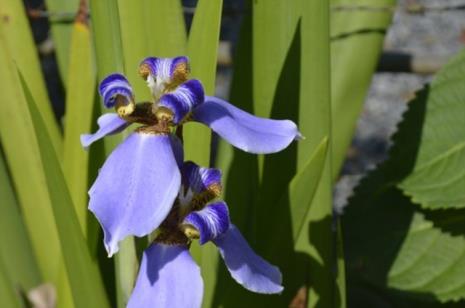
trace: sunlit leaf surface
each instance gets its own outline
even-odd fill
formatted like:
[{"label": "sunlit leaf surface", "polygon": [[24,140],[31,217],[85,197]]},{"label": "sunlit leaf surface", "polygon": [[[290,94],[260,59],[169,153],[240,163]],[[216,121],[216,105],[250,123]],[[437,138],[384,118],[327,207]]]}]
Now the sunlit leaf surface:
[{"label": "sunlit leaf surface", "polygon": [[22,85],[26,96],[27,106],[31,115],[32,124],[37,134],[40,153],[39,157],[46,180],[44,184],[49,193],[51,207],[52,207],[61,247],[75,306],[78,307],[109,307],[108,301],[103,286],[102,280],[97,265],[91,258],[84,235],[80,227],[79,223],[65,179],[56,155],[53,150],[50,139],[45,129],[43,120],[37,112],[33,99],[25,83],[24,79],[21,78]]}]

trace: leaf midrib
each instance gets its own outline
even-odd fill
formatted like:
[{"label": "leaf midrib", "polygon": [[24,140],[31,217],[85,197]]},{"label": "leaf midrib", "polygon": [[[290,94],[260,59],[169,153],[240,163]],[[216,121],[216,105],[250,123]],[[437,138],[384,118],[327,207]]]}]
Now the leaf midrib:
[{"label": "leaf midrib", "polygon": [[414,169],[413,173],[420,171],[433,165],[439,161],[443,160],[446,157],[453,155],[453,154],[462,150],[465,148],[465,141],[463,141],[459,143],[450,148],[446,151],[436,156],[417,168]]}]

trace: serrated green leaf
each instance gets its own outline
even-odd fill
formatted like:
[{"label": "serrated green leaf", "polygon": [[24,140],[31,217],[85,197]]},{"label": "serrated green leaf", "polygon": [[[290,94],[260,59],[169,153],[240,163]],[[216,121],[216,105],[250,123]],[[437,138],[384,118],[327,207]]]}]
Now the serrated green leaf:
[{"label": "serrated green leaf", "polygon": [[465,66],[462,64],[465,60],[465,52],[461,51],[455,56],[450,59],[442,68],[439,74],[434,77],[433,84],[436,86],[444,82],[449,82],[458,79],[462,79],[465,74]]},{"label": "serrated green leaf", "polygon": [[398,189],[389,188],[366,203],[351,203],[344,220],[345,233],[348,234],[345,243],[348,248],[346,252],[350,278],[358,277],[380,287],[402,290],[405,297],[416,297],[425,301],[436,299],[442,302],[459,300],[465,298],[465,240],[463,227],[465,220],[463,213],[458,217],[458,221],[453,222],[462,226],[460,231],[451,232],[451,217],[454,213],[441,217],[436,217],[430,213],[421,213]]},{"label": "serrated green leaf", "polygon": [[[375,12],[363,10],[339,10],[331,12],[331,65],[332,125],[333,136],[332,141],[332,171],[333,181],[338,176],[348,148],[351,143],[357,120],[362,109],[365,98],[383,46],[384,37],[392,17],[392,12],[388,10]],[[375,3],[371,0],[331,0],[332,6],[362,6],[387,7],[395,4],[396,0],[380,0]]]},{"label": "serrated green leaf", "polygon": [[5,273],[10,279],[12,284],[24,290],[28,290],[38,285],[42,279],[33,252],[31,245],[20,211],[12,185],[10,181],[2,151],[0,151],[0,198],[1,202],[0,211],[0,243],[4,248],[0,250],[0,261],[4,266]]},{"label": "serrated green leaf", "polygon": [[[388,286],[416,293],[433,293],[440,301],[455,301],[465,297],[465,240],[462,234],[454,236],[435,226],[435,223],[442,223],[435,221],[427,220],[423,214],[419,213],[415,213],[405,239],[402,244],[388,275]],[[465,219],[461,221],[465,224]]]},{"label": "serrated green leaf", "polygon": [[[53,42],[56,53],[59,71],[65,85],[69,84],[67,80],[69,76],[68,67],[69,69],[69,60],[72,56],[70,55],[72,31],[73,25],[70,21],[58,20],[52,16],[49,20]],[[79,1],[77,0],[68,0],[64,1],[60,0],[46,0],[47,10],[53,14],[60,16],[73,16],[77,13]]]},{"label": "serrated green leaf", "polygon": [[394,143],[387,161],[363,180],[350,201],[343,219],[346,253],[349,281],[371,285],[382,290],[394,289],[401,292],[399,296],[426,301],[438,300],[442,302],[465,299],[465,265],[462,258],[465,253],[465,217],[464,210],[432,211],[425,211],[412,203],[396,185],[411,173],[418,161],[419,150],[423,145],[424,128],[430,112],[431,95],[435,85],[421,90],[413,101],[409,103],[409,108],[393,139]]},{"label": "serrated green leaf", "polygon": [[53,212],[58,232],[59,238],[73,297],[74,303],[76,307],[109,307],[99,270],[97,264],[93,262],[80,226],[65,179],[56,155],[53,150],[50,139],[46,131],[43,120],[38,112],[30,92],[24,80],[21,75],[21,81],[26,97],[27,104],[38,141],[40,153],[39,158],[46,180],[44,184],[48,190],[50,197],[50,202]]},{"label": "serrated green leaf", "polygon": [[[213,95],[215,88],[216,69],[222,6],[223,0],[200,0],[197,5],[188,40],[188,54],[191,65],[191,77],[201,80],[207,95]],[[201,166],[209,166],[210,154],[210,144],[211,134],[210,129],[197,123],[192,123],[185,126],[184,133],[184,139],[185,159],[194,161]]]},{"label": "serrated green leaf", "polygon": [[65,124],[64,157],[63,170],[70,192],[78,219],[80,223],[83,233],[87,236],[87,221],[88,213],[87,209],[88,173],[88,152],[83,150],[80,141],[80,135],[89,132],[92,126],[92,117],[96,83],[90,34],[88,26],[79,22],[75,22],[72,32],[70,61],[66,100],[67,106]]},{"label": "serrated green leaf", "polygon": [[47,130],[51,137],[52,143],[57,154],[61,157],[63,149],[62,139],[57,121],[55,119],[47,93],[39,61],[31,32],[30,32],[28,20],[25,15],[25,9],[22,2],[14,0],[0,0],[0,14],[3,20],[1,24],[4,40],[7,45],[16,64],[24,73],[27,82],[31,88],[31,92],[36,99],[38,110],[45,121]]},{"label": "serrated green leaf", "polygon": [[[363,179],[355,190],[353,195],[350,199],[342,219],[344,233],[345,253],[349,280],[365,280],[386,287],[387,275],[407,231],[413,214],[414,208],[406,197],[402,196],[401,192],[395,188],[396,184],[409,174],[414,164],[425,113],[425,98],[428,92],[426,88],[417,94],[417,98],[409,103],[409,107],[393,138],[394,143],[389,154],[389,159]],[[394,240],[391,236],[397,236]]]},{"label": "serrated green leaf", "polygon": [[453,65],[446,66],[438,75],[438,81],[432,83],[427,96],[425,97],[426,111],[418,153],[413,171],[399,186],[407,194],[412,197],[413,201],[425,208],[435,209],[442,208],[465,208],[465,202],[465,172],[462,167],[465,163],[465,132],[462,128],[465,115],[465,81],[459,73],[465,69],[464,51],[452,63]]}]

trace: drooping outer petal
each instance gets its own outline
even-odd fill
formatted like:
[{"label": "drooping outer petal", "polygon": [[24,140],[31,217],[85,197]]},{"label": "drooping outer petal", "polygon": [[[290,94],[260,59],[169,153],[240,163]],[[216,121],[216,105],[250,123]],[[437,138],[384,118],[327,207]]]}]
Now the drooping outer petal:
[{"label": "drooping outer petal", "polygon": [[224,202],[221,201],[210,204],[203,209],[199,211],[195,211],[186,216],[183,222],[193,226],[199,231],[200,235],[200,239],[199,241],[202,245],[209,241],[214,239],[223,234],[228,230],[230,223],[229,214],[227,206]]},{"label": "drooping outer petal", "polygon": [[218,247],[220,252],[231,275],[236,281],[247,289],[254,292],[267,294],[280,293],[283,289],[282,284],[282,276],[278,268],[270,264],[254,252],[236,227],[231,223],[229,230],[224,234],[213,241]]},{"label": "drooping outer petal", "polygon": [[144,236],[156,229],[169,213],[180,187],[180,174],[172,148],[170,137],[166,135],[156,135],[136,132],[132,134],[112,152],[101,169],[95,182],[89,192],[90,199],[89,208],[95,215],[103,228],[105,246],[110,256],[118,251],[118,242],[129,235]]},{"label": "drooping outer petal", "polygon": [[287,147],[293,140],[302,138],[294,122],[287,120],[275,120],[262,118],[254,116],[246,112],[219,98],[207,96],[203,103],[194,108],[193,113],[193,120],[204,123],[223,138],[234,146],[247,152],[261,154],[272,153],[280,151]]},{"label": "drooping outer petal", "polygon": [[127,122],[114,113],[109,113],[103,115],[99,117],[97,121],[99,128],[94,134],[84,134],[80,136],[81,143],[84,148],[88,148],[92,143],[106,136],[118,133],[122,131],[131,124]]},{"label": "drooping outer petal", "polygon": [[189,253],[186,246],[171,246],[160,244],[152,244],[144,253],[135,287],[127,305],[128,308],[172,308],[176,307],[189,308],[198,308],[201,306],[203,294],[203,283],[200,272],[200,269]]}]

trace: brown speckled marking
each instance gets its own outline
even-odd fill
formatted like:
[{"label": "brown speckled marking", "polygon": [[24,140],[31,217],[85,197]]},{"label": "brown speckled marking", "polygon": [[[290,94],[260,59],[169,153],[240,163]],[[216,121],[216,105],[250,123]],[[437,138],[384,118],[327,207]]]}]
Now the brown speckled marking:
[{"label": "brown speckled marking", "polygon": [[138,72],[141,77],[145,80],[148,78],[149,74],[151,74],[150,66],[149,65],[144,63],[139,66],[139,70]]},{"label": "brown speckled marking", "polygon": [[88,16],[89,16],[88,12],[89,12],[87,0],[80,0],[79,5],[78,11],[75,18],[75,23],[79,23],[84,25],[87,26],[89,25],[88,20]]}]

